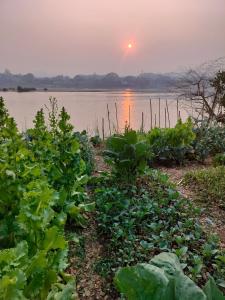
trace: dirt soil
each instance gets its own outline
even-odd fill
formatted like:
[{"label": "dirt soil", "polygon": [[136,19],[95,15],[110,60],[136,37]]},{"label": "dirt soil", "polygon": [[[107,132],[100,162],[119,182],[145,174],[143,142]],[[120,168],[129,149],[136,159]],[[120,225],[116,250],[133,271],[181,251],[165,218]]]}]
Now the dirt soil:
[{"label": "dirt soil", "polygon": [[[82,300],[107,300],[111,299],[109,295],[105,291],[106,283],[103,277],[97,274],[95,270],[95,265],[98,260],[102,257],[103,246],[100,241],[97,237],[97,225],[95,221],[96,217],[94,213],[88,215],[88,224],[82,232],[82,236],[84,239],[84,259],[78,258],[71,255],[70,262],[70,266],[68,272],[72,274],[76,277],[76,290],[78,295],[77,299]],[[101,149],[95,151],[95,167],[94,176],[98,176],[102,172],[108,171],[109,169],[104,162],[104,160],[101,154]]]}]

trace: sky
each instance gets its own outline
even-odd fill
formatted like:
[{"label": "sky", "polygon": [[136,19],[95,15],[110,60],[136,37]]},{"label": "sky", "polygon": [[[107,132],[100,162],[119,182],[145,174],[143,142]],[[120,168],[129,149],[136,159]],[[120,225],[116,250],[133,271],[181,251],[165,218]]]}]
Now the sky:
[{"label": "sky", "polygon": [[[39,76],[50,76],[60,74],[72,76],[79,74],[103,74],[111,72],[115,72],[121,75],[134,75],[144,72],[174,72],[225,56],[225,0],[0,0],[0,72],[7,68],[13,73],[33,73]],[[132,47],[128,47],[130,43]]]}]

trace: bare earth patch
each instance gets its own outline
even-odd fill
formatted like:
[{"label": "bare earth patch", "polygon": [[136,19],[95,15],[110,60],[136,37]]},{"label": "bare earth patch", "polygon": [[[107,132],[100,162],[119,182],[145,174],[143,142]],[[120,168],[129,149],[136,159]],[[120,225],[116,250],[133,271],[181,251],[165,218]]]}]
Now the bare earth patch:
[{"label": "bare earth patch", "polygon": [[[80,258],[71,256],[70,261],[70,266],[68,272],[76,277],[76,282],[77,286],[76,288],[78,295],[78,299],[83,300],[105,300],[110,299],[110,296],[106,294],[105,289],[106,283],[103,277],[97,274],[95,270],[95,265],[98,260],[102,257],[103,246],[97,237],[97,225],[95,219],[95,214],[89,214],[88,223],[86,227],[82,232],[82,236],[84,239],[84,254],[85,256],[83,260]],[[103,158],[101,155],[101,149],[97,150],[95,148],[95,167],[94,176],[98,176],[102,172],[109,171],[109,169],[105,163]]]}]

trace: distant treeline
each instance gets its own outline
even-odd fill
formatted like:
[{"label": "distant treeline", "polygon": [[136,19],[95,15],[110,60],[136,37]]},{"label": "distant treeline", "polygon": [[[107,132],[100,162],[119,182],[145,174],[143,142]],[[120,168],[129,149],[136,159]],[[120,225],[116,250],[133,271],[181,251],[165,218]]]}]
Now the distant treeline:
[{"label": "distant treeline", "polygon": [[65,76],[61,75],[53,77],[36,77],[30,73],[24,75],[20,74],[13,74],[8,71],[3,72],[5,73],[0,73],[0,89],[14,89],[18,90],[18,87],[26,87],[25,90],[30,88],[35,89],[103,89],[122,89],[126,88],[139,89],[146,89],[167,90],[174,87],[177,79],[177,75],[173,73],[163,74],[147,73],[143,73],[137,76],[125,76],[121,77],[115,73],[111,73],[104,75],[99,75],[95,74],[91,75],[77,75],[73,77]]}]

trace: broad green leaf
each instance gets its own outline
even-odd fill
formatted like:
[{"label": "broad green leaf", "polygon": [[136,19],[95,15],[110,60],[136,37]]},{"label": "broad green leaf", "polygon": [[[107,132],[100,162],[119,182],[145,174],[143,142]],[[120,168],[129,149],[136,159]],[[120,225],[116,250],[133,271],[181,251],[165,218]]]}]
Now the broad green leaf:
[{"label": "broad green leaf", "polygon": [[223,294],[216,285],[216,284],[213,278],[211,276],[203,289],[207,297],[207,300],[225,300],[225,296]]},{"label": "broad green leaf", "polygon": [[79,204],[79,209],[80,207],[83,211],[88,212],[93,212],[95,209],[95,202],[93,202],[91,203],[83,204]]},{"label": "broad green leaf", "polygon": [[174,282],[175,286],[175,299],[178,300],[207,300],[206,296],[205,295],[201,289],[188,277],[181,273],[177,273],[179,274],[175,274]]},{"label": "broad green leaf", "polygon": [[134,267],[128,267],[121,269],[117,272],[114,280],[116,285],[120,291],[122,293],[126,296],[128,300],[149,300],[147,299],[155,300],[159,300],[166,299],[166,293],[169,282],[163,270],[161,270],[157,267],[147,264],[139,264]]},{"label": "broad green leaf", "polygon": [[52,227],[46,231],[45,236],[45,238],[43,244],[43,249],[45,249],[47,251],[51,249],[64,249],[66,246],[66,242],[64,238],[61,234],[56,226],[54,226]]},{"label": "broad green leaf", "polygon": [[152,259],[151,260],[151,264],[163,269],[167,274],[172,276],[177,273],[182,272],[182,268],[180,264],[179,260],[175,254],[171,253],[161,253]]}]

